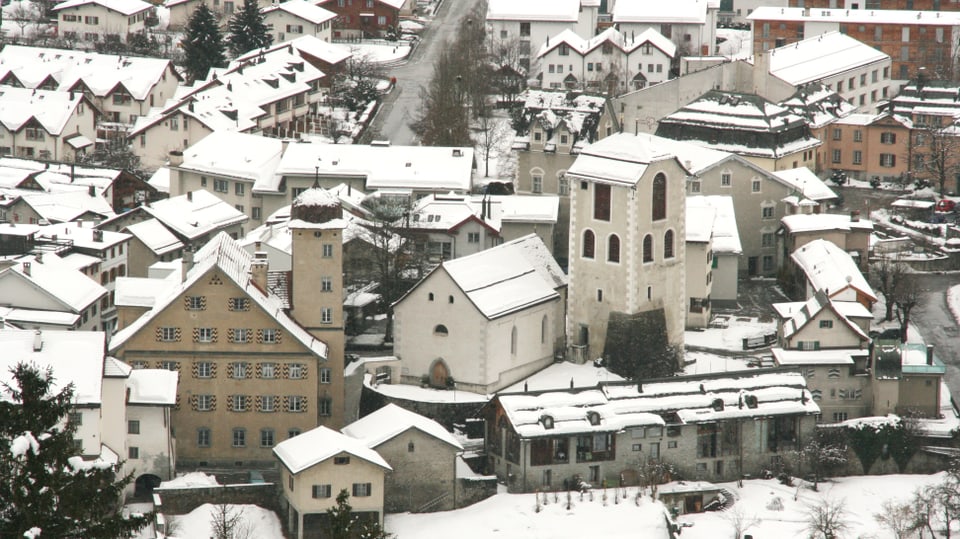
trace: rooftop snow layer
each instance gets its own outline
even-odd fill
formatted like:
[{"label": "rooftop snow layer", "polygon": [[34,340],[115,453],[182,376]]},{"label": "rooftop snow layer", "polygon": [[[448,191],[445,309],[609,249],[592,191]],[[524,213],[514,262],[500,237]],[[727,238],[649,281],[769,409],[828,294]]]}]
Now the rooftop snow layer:
[{"label": "rooftop snow layer", "polygon": [[459,450],[464,449],[459,441],[439,423],[423,416],[407,410],[391,403],[364,417],[348,425],[342,429],[343,433],[364,442],[369,448],[374,449],[378,446],[412,428],[419,430],[424,433],[448,444]]},{"label": "rooftop snow layer", "polygon": [[285,440],[274,447],[273,452],[292,474],[296,474],[337,455],[347,453],[388,470],[392,470],[389,464],[375,451],[367,447],[363,441],[346,435],[326,427],[321,426],[292,438]]}]

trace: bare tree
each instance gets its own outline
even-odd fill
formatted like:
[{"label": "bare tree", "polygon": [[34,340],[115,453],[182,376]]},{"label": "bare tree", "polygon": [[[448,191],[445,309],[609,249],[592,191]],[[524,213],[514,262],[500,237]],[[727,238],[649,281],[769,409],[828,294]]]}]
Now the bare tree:
[{"label": "bare tree", "polygon": [[485,167],[484,177],[489,177],[489,163],[492,156],[500,154],[505,146],[507,131],[507,126],[505,122],[492,117],[492,111],[486,105],[477,122],[477,144],[484,159]]},{"label": "bare tree", "polygon": [[960,150],[960,130],[952,124],[947,126],[934,125],[920,128],[914,136],[915,143],[913,168],[915,178],[926,179],[938,186],[938,192],[942,197],[945,192],[946,182],[960,172],[960,158],[958,154]]},{"label": "bare tree", "polygon": [[519,38],[498,38],[491,32],[488,41],[489,60],[493,67],[495,72],[493,83],[493,89],[503,101],[512,104],[516,102],[517,98],[526,87],[526,80],[530,74],[521,65],[520,45]]},{"label": "bare tree", "polygon": [[905,271],[900,277],[900,281],[895,284],[895,298],[897,318],[901,328],[901,342],[906,342],[907,334],[911,311],[918,304],[920,296],[920,289],[917,281],[913,274]]},{"label": "bare tree", "polygon": [[883,295],[885,302],[885,320],[890,322],[893,318],[897,296],[896,289],[896,285],[903,281],[903,275],[907,270],[906,264],[902,262],[900,255],[898,253],[891,256],[885,254],[877,257],[871,265],[871,272],[870,272],[874,287]]},{"label": "bare tree", "polygon": [[211,517],[211,532],[213,535],[212,539],[250,539],[252,532],[249,525],[244,518],[243,510],[235,507],[226,503],[220,503],[214,507],[213,513]]},{"label": "bare tree", "polygon": [[849,528],[849,514],[843,499],[835,499],[828,497],[823,497],[816,503],[808,507],[806,529],[812,539],[839,539]]},{"label": "bare tree", "polygon": [[25,4],[25,2],[20,1],[8,11],[8,16],[20,28],[20,37],[25,40],[28,38],[25,32],[26,27],[34,23],[38,19],[39,11],[31,4]]},{"label": "bare tree", "polygon": [[910,504],[899,504],[891,500],[886,500],[881,507],[881,512],[874,515],[875,520],[894,534],[895,539],[907,539],[912,532],[913,528],[914,516]]},{"label": "bare tree", "polygon": [[733,533],[733,539],[741,539],[746,531],[760,523],[760,520],[753,514],[749,514],[742,504],[738,504],[723,513],[723,517],[731,526]]}]

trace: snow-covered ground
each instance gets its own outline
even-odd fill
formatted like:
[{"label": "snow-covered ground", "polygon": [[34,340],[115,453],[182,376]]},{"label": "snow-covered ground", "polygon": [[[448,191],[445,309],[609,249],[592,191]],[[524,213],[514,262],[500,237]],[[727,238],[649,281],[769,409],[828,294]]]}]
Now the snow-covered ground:
[{"label": "snow-covered ground", "polygon": [[947,303],[949,309],[957,323],[960,324],[960,285],[956,285],[949,288],[947,292]]},{"label": "snow-covered ground", "polygon": [[719,54],[735,60],[748,58],[752,56],[752,46],[750,30],[743,30],[724,28],[718,28],[716,34],[718,38],[723,38],[727,40],[719,45]]},{"label": "snow-covered ground", "polygon": [[[260,539],[284,539],[280,521],[274,512],[255,505],[227,505],[227,511],[231,514],[241,514],[241,519],[237,529],[247,530],[246,534],[238,534],[237,537],[246,537]],[[171,533],[167,538],[194,539],[200,539],[214,536],[211,524],[212,520],[217,513],[219,506],[207,503],[185,515],[177,515],[172,517]]]},{"label": "snow-covered ground", "polygon": [[400,60],[408,56],[412,49],[411,44],[405,41],[390,42],[377,40],[346,44],[353,52],[355,57],[365,57],[372,62],[379,63],[391,62]]},{"label": "snow-covered ground", "polygon": [[164,489],[199,488],[202,488],[219,485],[215,476],[206,474],[202,472],[191,472],[186,474],[180,475],[171,480],[162,482],[159,488]]},{"label": "snow-covered ground", "polygon": [[[490,156],[488,161],[486,157],[486,148],[484,132],[475,121],[472,134],[475,144],[475,156],[477,163],[474,181],[474,185],[484,185],[493,181],[508,182],[512,183],[516,175],[517,160],[516,153],[510,150],[515,136],[508,113],[504,110],[495,110],[489,122],[488,127],[490,134]],[[489,173],[486,172],[489,165]]]},{"label": "snow-covered ground", "polygon": [[[820,485],[819,493],[805,487],[788,487],[775,480],[745,480],[743,488],[738,488],[736,483],[724,483],[720,485],[739,496],[739,500],[725,512],[683,515],[677,521],[694,524],[682,532],[683,539],[714,539],[733,536],[729,516],[736,507],[746,516],[758,519],[759,523],[745,532],[757,538],[793,538],[808,537],[805,531],[808,508],[826,497],[833,501],[842,500],[846,508],[849,531],[843,537],[856,538],[891,539],[895,536],[876,522],[875,515],[880,512],[883,501],[894,500],[899,503],[908,499],[916,489],[942,481],[944,473],[932,475],[908,475],[864,476],[841,478]],[[782,504],[782,510],[770,509]]]},{"label": "snow-covered ground", "polygon": [[726,316],[716,316],[710,325],[724,327],[709,327],[701,331],[687,331],[684,337],[686,345],[700,348],[728,350],[733,351],[743,351],[743,338],[756,337],[776,332],[776,324],[760,322],[757,318]]}]

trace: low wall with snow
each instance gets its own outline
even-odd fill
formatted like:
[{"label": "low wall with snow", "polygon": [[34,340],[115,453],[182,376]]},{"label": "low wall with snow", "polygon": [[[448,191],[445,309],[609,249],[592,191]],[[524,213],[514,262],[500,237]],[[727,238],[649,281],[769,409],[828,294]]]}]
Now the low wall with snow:
[{"label": "low wall with snow", "polygon": [[478,476],[476,477],[462,477],[457,479],[456,509],[468,506],[493,496],[497,493],[497,481],[495,476]]},{"label": "low wall with snow", "polygon": [[278,493],[275,485],[271,483],[258,483],[256,484],[245,484],[176,488],[158,488],[154,490],[154,499],[159,501],[155,510],[168,515],[180,515],[187,514],[205,503],[252,504],[272,510],[276,512],[278,508]]}]

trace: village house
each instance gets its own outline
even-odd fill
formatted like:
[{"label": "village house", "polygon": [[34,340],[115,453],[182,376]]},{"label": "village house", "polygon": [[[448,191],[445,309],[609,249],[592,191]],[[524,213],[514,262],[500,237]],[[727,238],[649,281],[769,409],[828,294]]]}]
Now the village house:
[{"label": "village house", "polygon": [[805,118],[769,101],[758,95],[711,90],[699,98],[660,120],[656,132],[657,136],[689,142],[714,149],[735,153],[766,170],[773,171],[803,166],[814,167],[816,163],[816,150],[822,143],[811,135],[809,124]]},{"label": "village house", "polygon": [[547,41],[550,36],[555,36],[570,28],[577,36],[593,36],[596,32],[600,3],[577,0],[518,2],[510,0],[493,0],[487,3],[486,23],[492,40],[513,50],[518,57],[518,67],[526,73],[533,73],[536,54]]},{"label": "village house", "polygon": [[[827,32],[837,31],[885,53],[891,57],[891,80],[905,81],[915,76],[923,66],[932,73],[942,73],[947,79],[956,72],[954,49],[960,32],[960,12],[880,9],[832,9],[808,7],[781,7],[763,6],[756,9],[747,17],[751,22],[753,50],[755,54],[794,43]],[[847,84],[844,91],[861,93],[862,82],[858,79]],[[868,85],[875,84],[872,79],[862,81]]]},{"label": "village house", "polygon": [[84,460],[121,465],[120,474],[133,474],[134,480],[124,491],[128,495],[157,479],[171,479],[174,474],[175,445],[169,419],[177,388],[177,375],[173,373],[145,370],[133,377],[130,367],[105,354],[105,333],[95,331],[23,330],[0,328],[0,346],[4,351],[0,364],[0,380],[4,385],[13,383],[10,370],[20,363],[31,364],[42,370],[50,367],[53,377],[53,391],[58,391],[72,383],[74,391],[73,406],[66,420],[76,425],[75,442]]},{"label": "village house", "polygon": [[[243,7],[243,0],[163,0],[162,5],[169,10],[168,30],[179,31],[185,28],[191,16],[200,4],[204,4],[211,10],[223,30],[226,26],[231,16]],[[272,0],[257,0],[258,5],[262,9],[272,4]]]},{"label": "village house", "polygon": [[523,94],[523,123],[527,127],[517,132],[513,145],[518,157],[516,192],[523,194],[534,194],[559,195],[559,209],[553,253],[562,266],[566,266],[568,255],[570,211],[569,197],[570,187],[566,172],[582,148],[603,137],[619,131],[616,121],[606,104],[607,98],[583,94],[579,95],[556,91],[528,90]]},{"label": "village house", "polygon": [[824,143],[817,148],[815,168],[800,167],[820,174],[829,168],[827,145],[828,134],[836,123],[851,115],[857,108],[822,82],[810,82],[798,86],[796,92],[789,98],[778,103],[795,114],[803,117],[807,120],[812,137]]},{"label": "village house", "polygon": [[460,442],[439,423],[393,404],[389,404],[341,429],[344,434],[362,441],[366,446],[375,451],[393,468],[386,475],[384,489],[384,511],[392,513],[406,512],[443,511],[457,508],[457,460],[464,449]]},{"label": "village house", "polygon": [[326,427],[321,426],[279,443],[273,450],[274,456],[280,463],[281,517],[286,520],[287,528],[295,539],[320,539],[326,536],[322,531],[330,528],[328,510],[337,507],[337,496],[344,491],[348,494],[352,517],[383,523],[385,474],[392,471],[391,466],[374,450],[366,446],[364,442]]},{"label": "village house", "polygon": [[512,493],[577,488],[580,481],[592,486],[637,485],[649,464],[663,462],[676,467],[682,477],[693,480],[730,481],[768,469],[813,439],[815,419],[820,410],[806,386],[804,376],[783,369],[628,382],[602,382],[596,386],[537,392],[500,393],[483,410],[486,427],[485,451],[491,468]]},{"label": "village house", "polygon": [[849,215],[824,213],[789,215],[781,219],[783,248],[783,254],[785,258],[804,245],[819,240],[830,242],[853,259],[859,271],[866,274],[869,270],[870,236],[874,229],[872,221],[860,219],[859,211],[855,210]]},{"label": "village house", "polygon": [[313,36],[327,42],[331,42],[333,21],[338,15],[314,3],[303,0],[290,0],[285,2],[273,4],[261,10],[265,24],[267,24],[274,44],[283,44],[287,41],[307,35]]},{"label": "village house", "polygon": [[[908,140],[899,140],[901,166],[906,166],[906,179],[930,180],[939,191],[939,181],[944,179],[944,192],[960,192],[960,176],[955,172],[960,166],[960,161],[955,152],[960,140],[956,125],[960,112],[960,86],[951,81],[930,80],[926,70],[921,70],[917,77],[905,85],[897,95],[892,98],[888,111],[892,112],[896,121],[903,125],[913,125]],[[897,144],[897,139],[888,134],[880,142],[887,144]]]},{"label": "village house", "polygon": [[852,114],[833,123],[827,130],[827,136],[823,138],[824,146],[823,153],[830,158],[824,161],[824,168],[844,172],[850,179],[869,180],[874,178],[890,181],[909,178],[911,163],[909,157],[912,147],[911,142],[913,122],[907,117],[885,111],[878,114]]},{"label": "village house", "polygon": [[161,104],[174,95],[182,79],[169,59],[113,55],[82,51],[17,45],[7,45],[0,52],[0,84],[28,88],[83,93],[98,112],[96,139],[103,143],[125,138],[126,132],[140,116],[146,115],[152,106]]},{"label": "village house", "polygon": [[301,193],[317,183],[325,189],[343,184],[358,192],[369,193],[380,190],[410,202],[430,193],[469,193],[472,187],[473,149],[412,146],[392,146],[388,144],[354,145],[315,143],[287,143],[273,138],[219,130],[192,146],[181,155],[171,155],[170,196],[196,189],[209,189],[211,185],[215,194],[227,203],[248,215],[253,225],[259,226],[267,216],[288,205]]},{"label": "village house", "polygon": [[394,353],[402,362],[402,382],[443,388],[451,387],[483,394],[491,393],[510,385],[552,363],[563,347],[563,331],[567,278],[538,236],[531,235],[464,257],[443,262],[394,304]]},{"label": "village house", "polygon": [[623,34],[638,35],[649,29],[654,29],[678,46],[678,56],[709,56],[717,53],[716,37],[717,19],[720,3],[716,1],[700,0],[682,0],[661,4],[654,4],[641,0],[617,0],[612,7],[612,22]]},{"label": "village house", "polygon": [[346,44],[332,43],[313,35],[305,34],[279,43],[275,42],[272,46],[262,49],[254,50],[238,57],[235,62],[250,62],[260,57],[261,52],[266,55],[279,48],[288,48],[292,47],[295,53],[326,75],[320,82],[321,87],[329,88],[337,76],[346,69],[347,62],[352,56],[351,48]]},{"label": "village house", "polygon": [[[617,133],[583,149],[567,173],[571,182],[570,287],[568,294],[566,335],[569,347],[567,359],[580,363],[610,354],[626,353],[607,344],[618,340],[612,338],[640,329],[629,325],[643,323],[635,314],[644,313],[661,318],[665,327],[665,344],[682,348],[686,314],[685,275],[685,213],[686,185],[690,173],[671,151],[650,138]],[[620,317],[626,319],[614,328],[610,321]]]},{"label": "village house", "polygon": [[67,92],[0,86],[0,156],[12,156],[50,160],[74,161],[94,144],[92,140],[96,138],[96,110],[86,96],[79,92]]},{"label": "village house", "polygon": [[234,60],[225,68],[213,68],[205,81],[196,81],[193,86],[182,88],[176,97],[154,108],[144,117],[139,118],[128,136],[132,150],[141,160],[145,168],[153,170],[165,164],[173,151],[181,152],[216,131],[260,133],[281,137],[292,137],[312,130],[311,119],[325,94],[320,83],[326,75],[300,56],[292,46],[271,49],[243,61]]},{"label": "village house", "polygon": [[154,10],[154,5],[140,0],[68,0],[53,7],[52,11],[56,14],[58,33],[66,39],[81,40],[87,42],[115,39],[126,43],[131,35],[143,32],[146,27],[145,20]]},{"label": "village house", "polygon": [[797,87],[816,82],[826,85],[855,107],[858,113],[876,113],[879,105],[887,100],[897,90],[891,81],[891,56],[886,53],[838,31],[828,31],[802,40],[769,50],[769,69],[771,74]]},{"label": "village house", "polygon": [[398,34],[400,12],[410,0],[318,0],[316,5],[326,9],[336,14],[333,24],[333,37],[337,39],[356,39],[383,38],[394,32]]},{"label": "village house", "polygon": [[790,257],[790,262],[785,269],[784,286],[788,295],[802,300],[812,298],[817,292],[822,291],[830,298],[843,301],[858,302],[869,310],[878,299],[852,256],[831,241],[824,239],[817,239],[805,244],[794,251]]},{"label": "village house", "polygon": [[711,319],[713,301],[736,303],[739,259],[742,253],[732,197],[728,196],[688,196],[686,200],[686,233],[685,244],[687,265],[686,272],[686,287],[687,302],[686,328],[706,328]]},{"label": "village house", "polygon": [[798,168],[775,171],[773,175],[780,179],[783,183],[792,187],[794,192],[782,199],[786,216],[797,214],[826,214],[830,204],[838,199],[836,193],[808,167],[798,167]]},{"label": "village house", "polygon": [[134,277],[147,277],[149,267],[158,262],[169,262],[181,258],[185,244],[159,220],[155,218],[150,218],[145,220],[121,227],[120,230],[131,236],[128,249],[127,275]]},{"label": "village house", "polygon": [[677,46],[652,27],[635,36],[622,33],[612,27],[588,39],[582,38],[569,29],[547,39],[536,56],[539,69],[535,76],[538,80],[541,88],[590,91],[616,95],[623,93],[628,89],[639,89],[671,78],[671,67],[677,54]]},{"label": "village house", "polygon": [[557,196],[498,195],[442,195],[432,194],[424,197],[417,201],[410,215],[395,223],[395,227],[417,241],[420,252],[425,254],[429,264],[470,255],[532,233],[538,235],[546,248],[551,252],[555,241],[555,233],[559,203]]},{"label": "village house", "polygon": [[96,189],[91,185],[88,189],[47,192],[43,191],[18,189],[2,190],[7,202],[5,211],[8,221],[14,223],[47,224],[75,221],[89,221],[98,223],[116,216],[108,201],[96,193]]},{"label": "village house", "polygon": [[772,304],[779,319],[778,328],[778,345],[785,349],[807,350],[865,348],[870,340],[869,334],[872,317],[869,308],[858,302],[849,300],[840,295],[835,299],[830,297],[831,290],[819,289],[807,301]]},{"label": "village house", "polygon": [[[37,322],[43,327],[52,327],[60,329],[97,330],[102,327],[100,301],[108,295],[108,291],[96,281],[51,252],[38,251],[34,254],[26,254],[0,262],[0,297],[4,298],[5,306],[17,309],[18,318],[25,327],[35,327],[28,322]],[[4,227],[0,227],[0,235],[5,232]]]},{"label": "village house", "polygon": [[855,347],[850,348],[824,349],[818,350],[771,348],[775,366],[796,369],[805,377],[813,399],[822,409],[817,421],[823,423],[838,423],[851,419],[872,415],[872,395],[870,390],[871,374],[869,368],[870,350]]}]

